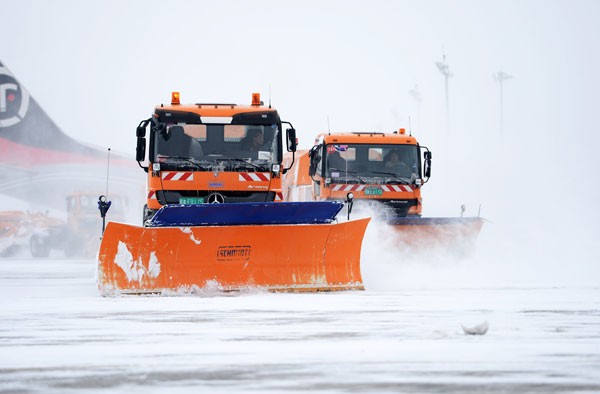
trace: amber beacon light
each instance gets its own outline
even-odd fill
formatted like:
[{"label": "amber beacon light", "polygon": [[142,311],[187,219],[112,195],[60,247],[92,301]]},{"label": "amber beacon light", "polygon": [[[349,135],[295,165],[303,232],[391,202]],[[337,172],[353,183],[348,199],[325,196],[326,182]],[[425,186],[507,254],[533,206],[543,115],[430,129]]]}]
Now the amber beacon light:
[{"label": "amber beacon light", "polygon": [[180,103],[180,93],[178,92],[172,92],[172,97],[171,104],[174,105],[179,105]]},{"label": "amber beacon light", "polygon": [[260,94],[261,93],[252,93],[252,105],[256,105],[257,106],[261,105]]}]

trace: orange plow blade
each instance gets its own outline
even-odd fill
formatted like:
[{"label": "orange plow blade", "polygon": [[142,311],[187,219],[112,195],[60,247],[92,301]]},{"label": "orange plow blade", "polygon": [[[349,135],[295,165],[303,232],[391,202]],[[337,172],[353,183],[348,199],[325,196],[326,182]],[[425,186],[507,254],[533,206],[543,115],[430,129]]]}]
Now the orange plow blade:
[{"label": "orange plow blade", "polygon": [[224,291],[235,291],[254,287],[272,291],[323,291],[364,289],[360,269],[360,254],[362,241],[369,219],[363,219],[339,224],[271,225],[210,226],[184,227],[142,227],[112,222],[108,224],[100,248],[98,260],[98,286],[103,295],[157,293],[215,286]]},{"label": "orange plow blade", "polygon": [[469,254],[474,250],[477,238],[483,226],[484,219],[477,217],[463,218],[398,218],[388,222],[394,231],[398,236],[398,241],[401,246],[415,249],[440,250],[453,252],[459,254]]}]

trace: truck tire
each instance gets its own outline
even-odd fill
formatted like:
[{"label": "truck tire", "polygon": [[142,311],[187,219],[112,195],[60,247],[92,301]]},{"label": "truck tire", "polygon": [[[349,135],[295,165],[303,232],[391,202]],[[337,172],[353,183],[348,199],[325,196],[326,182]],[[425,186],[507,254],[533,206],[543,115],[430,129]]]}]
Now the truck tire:
[{"label": "truck tire", "polygon": [[30,250],[32,257],[37,258],[44,258],[49,256],[50,250],[50,245],[47,239],[45,239],[38,235],[34,234],[30,240]]}]

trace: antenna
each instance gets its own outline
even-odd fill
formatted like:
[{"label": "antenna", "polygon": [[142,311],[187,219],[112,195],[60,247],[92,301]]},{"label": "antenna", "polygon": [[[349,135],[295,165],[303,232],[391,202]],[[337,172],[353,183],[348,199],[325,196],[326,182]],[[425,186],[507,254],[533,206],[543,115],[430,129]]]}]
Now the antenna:
[{"label": "antenna", "polygon": [[269,83],[269,108],[271,108],[271,86]]},{"label": "antenna", "polygon": [[106,193],[105,195],[108,200],[108,186],[109,176],[110,160],[110,156],[111,148],[108,148],[107,168],[106,186]]},{"label": "antenna", "polygon": [[327,114],[327,121],[328,131],[328,135],[332,134],[330,132],[330,125],[329,118],[329,114]]},{"label": "antenna", "polygon": [[98,208],[100,212],[102,219],[102,231],[100,239],[102,240],[106,225],[106,214],[109,209],[111,205],[111,201],[108,200],[108,181],[109,177],[110,159],[110,153],[111,149],[109,147],[108,149],[107,168],[106,195],[100,195],[98,201]]},{"label": "antenna", "polygon": [[412,136],[411,125],[411,120],[409,115],[408,119],[409,123],[409,136]]}]

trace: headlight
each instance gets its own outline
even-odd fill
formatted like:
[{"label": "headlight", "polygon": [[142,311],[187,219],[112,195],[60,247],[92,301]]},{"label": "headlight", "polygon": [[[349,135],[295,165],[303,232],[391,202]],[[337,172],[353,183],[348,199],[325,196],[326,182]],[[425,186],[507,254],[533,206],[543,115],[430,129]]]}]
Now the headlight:
[{"label": "headlight", "polygon": [[160,163],[153,163],[152,166],[152,170],[157,172],[160,171]]},{"label": "headlight", "polygon": [[279,164],[273,164],[272,167],[272,172],[277,173],[279,173],[281,168]]}]

